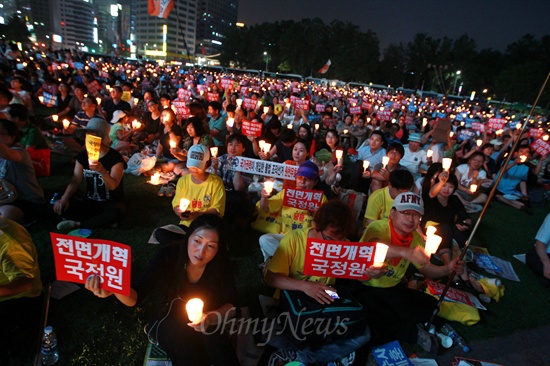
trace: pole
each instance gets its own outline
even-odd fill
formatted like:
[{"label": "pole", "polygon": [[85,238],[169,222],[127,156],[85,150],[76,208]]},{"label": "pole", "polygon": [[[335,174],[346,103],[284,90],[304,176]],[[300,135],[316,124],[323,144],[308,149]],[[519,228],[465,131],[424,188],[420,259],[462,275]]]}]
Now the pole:
[{"label": "pole", "polygon": [[[525,120],[517,138],[513,146],[506,159],[502,165],[498,174],[497,179],[492,188],[489,195],[468,239],[465,243],[464,247],[460,253],[459,260],[463,259],[466,253],[468,247],[478,228],[491,200],[495,193],[499,183],[513,154],[517,149],[519,144],[520,138],[526,128],[540,98],[550,78],[550,72],[549,72],[534,102],[529,114]],[[443,301],[453,279],[456,274],[455,270],[449,275],[449,279],[440,296],[439,300],[429,321],[426,326],[426,330],[428,330],[435,319],[439,311],[439,309]]]}]

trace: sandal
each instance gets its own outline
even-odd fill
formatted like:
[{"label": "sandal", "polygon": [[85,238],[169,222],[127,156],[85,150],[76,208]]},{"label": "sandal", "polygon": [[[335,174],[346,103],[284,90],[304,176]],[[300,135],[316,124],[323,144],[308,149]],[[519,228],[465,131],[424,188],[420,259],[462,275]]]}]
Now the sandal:
[{"label": "sandal", "polygon": [[166,185],[162,185],[160,189],[157,194],[157,196],[161,197],[165,195],[167,190],[167,186]]},{"label": "sandal", "polygon": [[172,197],[174,194],[175,189],[175,185],[173,183],[169,183],[166,188],[165,193],[164,193],[166,197]]}]

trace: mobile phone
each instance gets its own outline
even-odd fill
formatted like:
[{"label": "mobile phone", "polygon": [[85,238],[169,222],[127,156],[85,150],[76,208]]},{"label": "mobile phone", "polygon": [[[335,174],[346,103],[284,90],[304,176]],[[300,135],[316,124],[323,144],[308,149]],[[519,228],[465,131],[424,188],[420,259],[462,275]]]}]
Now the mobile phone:
[{"label": "mobile phone", "polygon": [[329,290],[325,290],[325,291],[328,295],[334,299],[340,299],[339,296],[336,291]]}]

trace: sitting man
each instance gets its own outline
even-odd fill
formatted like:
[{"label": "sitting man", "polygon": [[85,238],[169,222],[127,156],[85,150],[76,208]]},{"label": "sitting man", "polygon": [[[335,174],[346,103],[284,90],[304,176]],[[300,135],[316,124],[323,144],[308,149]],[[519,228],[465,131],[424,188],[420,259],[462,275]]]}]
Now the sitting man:
[{"label": "sitting man", "polygon": [[[269,264],[265,279],[269,286],[282,290],[302,291],[320,304],[328,305],[335,301],[326,291],[335,290],[328,285],[334,284],[335,278],[325,277],[307,276],[303,274],[307,239],[314,238],[321,240],[330,240],[347,241],[347,236],[353,229],[353,220],[351,211],[342,201],[332,200],[323,204],[315,214],[313,227],[303,228],[292,231],[285,235]],[[367,343],[370,338],[370,331],[368,327],[356,335],[316,347],[307,346],[299,349],[289,336],[284,335],[270,340],[269,344],[280,349],[271,355],[269,365],[284,365],[292,361],[300,362],[307,365],[325,364],[331,361],[340,361],[343,357],[342,363],[347,365],[353,362],[355,350]],[[378,272],[371,273],[367,268],[367,275],[377,276]]]},{"label": "sitting man", "polygon": [[11,352],[20,351],[26,354],[35,351],[32,348],[39,330],[39,318],[41,310],[41,281],[36,248],[29,233],[20,225],[13,221],[0,217],[0,314],[2,314],[2,324],[3,330],[0,334],[0,342],[8,353],[8,360]]},{"label": "sitting man", "polygon": [[429,258],[424,249],[424,242],[416,230],[424,213],[422,198],[412,192],[400,193],[395,199],[389,218],[372,222],[367,228],[360,242],[381,242],[389,246],[385,264],[387,273],[379,278],[372,277],[357,287],[355,294],[365,307],[369,318],[369,324],[377,333],[379,337],[375,342],[379,344],[388,342],[396,339],[405,342],[417,342],[428,352],[436,354],[438,349],[438,342],[436,337],[423,329],[422,325],[428,322],[437,304],[437,300],[431,296],[403,285],[402,280],[411,262],[415,265],[420,273],[429,278],[437,278],[450,275],[454,269],[460,275],[462,271],[462,263],[455,259],[444,266],[435,266],[429,262]]}]

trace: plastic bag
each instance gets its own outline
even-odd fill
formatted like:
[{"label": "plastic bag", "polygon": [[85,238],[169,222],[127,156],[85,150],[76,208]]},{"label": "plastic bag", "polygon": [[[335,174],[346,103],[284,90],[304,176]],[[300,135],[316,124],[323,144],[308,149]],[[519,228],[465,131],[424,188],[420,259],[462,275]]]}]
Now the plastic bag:
[{"label": "plastic bag", "polygon": [[151,170],[156,165],[157,160],[155,156],[148,156],[141,153],[136,153],[128,160],[127,164],[127,168],[124,172],[136,175],[140,175],[144,172]]}]

